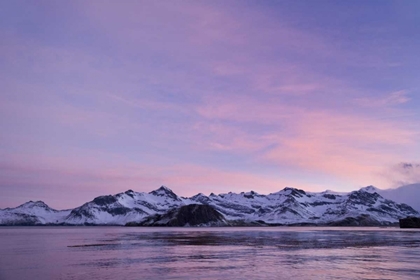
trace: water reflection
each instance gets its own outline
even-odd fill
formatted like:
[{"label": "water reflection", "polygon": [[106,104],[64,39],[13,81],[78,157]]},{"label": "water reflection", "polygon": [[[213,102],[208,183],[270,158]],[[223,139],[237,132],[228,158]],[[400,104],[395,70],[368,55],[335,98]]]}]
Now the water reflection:
[{"label": "water reflection", "polygon": [[[314,230],[290,232],[291,231],[248,231],[244,230],[240,231],[183,231],[142,232],[121,234],[113,239],[105,239],[100,241],[107,242],[111,245],[120,244],[127,242],[134,246],[146,246],[151,243],[161,246],[247,246],[263,248],[261,247],[273,246],[283,250],[318,249],[340,249],[338,248],[393,246],[416,247],[420,247],[419,232],[377,231],[365,231],[356,232],[336,230]],[[96,244],[83,244],[81,245],[73,245],[74,247],[93,246]]]},{"label": "water reflection", "polygon": [[203,229],[97,228],[0,228],[0,245],[3,249],[0,262],[0,279],[99,279],[180,278],[208,279],[221,278],[265,278],[288,279],[295,277],[299,279],[420,279],[420,251],[420,231],[407,231],[396,229],[369,229],[275,228],[221,228]]}]

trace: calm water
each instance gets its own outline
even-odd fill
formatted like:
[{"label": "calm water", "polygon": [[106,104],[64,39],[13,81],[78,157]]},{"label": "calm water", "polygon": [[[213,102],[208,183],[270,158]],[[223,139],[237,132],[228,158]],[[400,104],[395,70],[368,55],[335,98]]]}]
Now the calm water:
[{"label": "calm water", "polygon": [[170,278],[215,279],[387,279],[420,279],[420,230],[402,230],[395,228],[220,228],[139,228],[105,227],[1,227],[0,232],[0,279],[166,279]]}]

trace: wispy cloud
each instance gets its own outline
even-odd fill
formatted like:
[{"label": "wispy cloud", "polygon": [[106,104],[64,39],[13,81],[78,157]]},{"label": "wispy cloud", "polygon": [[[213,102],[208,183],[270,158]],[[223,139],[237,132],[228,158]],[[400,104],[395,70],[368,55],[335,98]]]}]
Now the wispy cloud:
[{"label": "wispy cloud", "polygon": [[[204,107],[200,107],[198,112],[210,120],[225,120],[224,129],[219,128],[211,139],[215,139],[219,136],[223,139],[227,139],[228,144],[215,146],[215,148],[226,149],[230,147],[238,149],[248,147],[249,151],[261,151],[258,157],[260,160],[267,161],[283,166],[295,166],[302,170],[312,170],[343,178],[356,182],[375,180],[375,175],[382,167],[384,163],[390,163],[400,156],[409,156],[409,152],[402,152],[408,147],[415,147],[420,135],[413,126],[389,119],[377,119],[367,116],[357,115],[332,111],[309,110],[273,104],[269,104],[255,100],[225,100],[218,106],[208,105]],[[220,132],[229,130],[228,121],[233,121],[240,124],[235,125],[232,131],[240,129],[240,139],[246,139],[253,142],[247,145],[239,144],[234,137],[222,137],[227,134]],[[257,133],[250,130],[250,125],[255,127],[269,125],[271,129]]]},{"label": "wispy cloud", "polygon": [[[210,192],[221,193],[227,191],[247,191],[255,188],[260,192],[268,192],[282,189],[287,185],[285,181],[278,178],[271,178],[247,172],[238,171],[234,172],[217,168],[190,164],[186,163],[173,165],[169,164],[164,165],[144,164],[116,155],[100,153],[93,153],[89,150],[86,156],[49,156],[37,154],[31,155],[14,155],[3,158],[0,162],[0,188],[13,184],[21,193],[19,203],[36,198],[44,200],[53,194],[57,198],[61,197],[59,205],[53,201],[52,206],[58,208],[76,207],[97,195],[120,192],[130,189],[147,192],[164,184],[172,188],[178,195],[190,196],[202,192],[210,194]],[[9,206],[16,206],[7,200],[0,199],[0,203]],[[71,196],[72,200],[64,202],[63,198]],[[298,182],[295,187],[300,187]]]},{"label": "wispy cloud", "polygon": [[402,163],[392,165],[386,169],[382,170],[380,174],[387,180],[390,182],[392,187],[397,187],[409,184],[420,183],[420,162],[400,162]]},{"label": "wispy cloud", "polygon": [[[77,1],[65,5],[49,3],[32,7],[30,17],[20,18],[22,24],[16,24],[14,13],[21,15],[19,4],[2,16],[8,23],[0,27],[3,40],[0,45],[2,86],[0,97],[0,152],[4,174],[2,190],[15,185],[33,187],[33,193],[42,189],[42,185],[61,186],[63,190],[72,186],[100,194],[104,191],[112,193],[130,188],[142,190],[143,186],[166,184],[186,193],[228,187],[233,189],[277,190],[285,185],[302,186],[303,181],[309,185],[333,188],[331,181],[342,190],[352,184],[375,184],[380,169],[395,162],[416,161],[413,155],[420,153],[418,99],[414,90],[419,87],[416,75],[418,71],[416,40],[409,28],[388,28],[396,22],[381,18],[347,24],[355,14],[333,4],[325,6],[331,16],[325,17],[311,10],[316,7],[292,8],[281,2],[275,4],[234,2],[125,2],[117,5],[112,1],[93,2]],[[365,13],[376,18],[376,6]]]},{"label": "wispy cloud", "polygon": [[403,104],[409,102],[411,98],[410,98],[407,90],[400,90],[398,91],[392,92],[384,96],[382,96],[375,98],[366,98],[368,97],[359,98],[355,99],[356,103],[361,106],[368,107],[389,107],[398,105]]}]

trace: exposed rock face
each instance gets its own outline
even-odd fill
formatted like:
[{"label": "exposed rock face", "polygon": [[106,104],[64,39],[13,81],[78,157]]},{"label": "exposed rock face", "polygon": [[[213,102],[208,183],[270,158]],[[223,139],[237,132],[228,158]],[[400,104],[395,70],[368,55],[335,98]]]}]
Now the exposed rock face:
[{"label": "exposed rock face", "polygon": [[42,225],[42,222],[34,215],[25,214],[21,213],[9,213],[5,214],[1,221],[3,223],[0,225],[17,226],[31,226]]},{"label": "exposed rock face", "polygon": [[[400,204],[384,198],[372,186],[348,193],[338,193],[330,191],[314,193],[292,188],[286,188],[277,192],[264,195],[253,191],[237,193],[211,194],[207,196],[201,193],[189,198],[179,197],[167,187],[163,186],[148,193],[129,190],[113,195],[100,196],[74,209],[59,211],[51,208],[41,201],[29,202],[15,208],[0,209],[0,225],[124,225],[131,222],[137,223],[149,221],[152,226],[155,222],[159,225],[197,225],[194,216],[197,210],[198,220],[204,217],[204,221],[213,220],[203,212],[207,205],[223,216],[230,225],[262,225],[267,226],[290,225],[326,225],[369,226],[398,224],[399,219],[409,216],[419,216],[418,212],[406,204]],[[183,210],[183,206],[197,204],[204,206],[188,214],[194,208]],[[183,216],[188,217],[188,221],[183,221]],[[162,218],[168,219],[165,223]]]},{"label": "exposed rock face", "polygon": [[0,211],[0,225],[23,226],[35,225],[39,225],[56,224],[62,221],[70,212],[70,210],[61,210],[61,211],[50,208],[48,205],[41,201],[29,201],[15,208],[7,208]]},{"label": "exposed rock face", "polygon": [[167,187],[162,186],[158,189],[147,193],[138,193],[131,190],[114,195],[101,196],[72,210],[70,214],[64,219],[63,224],[72,225],[123,225],[131,221],[140,221],[149,216],[157,214],[165,214],[170,209],[178,208],[182,200]]},{"label": "exposed rock face", "polygon": [[190,198],[196,202],[213,206],[217,210],[225,216],[229,221],[236,220],[242,220],[248,223],[250,222],[261,221],[268,225],[305,225],[327,225],[331,224],[354,225],[367,225],[371,226],[380,225],[388,225],[397,223],[400,218],[413,215],[417,212],[409,206],[404,204],[398,204],[390,200],[385,199],[377,193],[365,191],[364,189],[347,193],[338,193],[327,191],[320,193],[310,193],[302,190],[290,188],[286,188],[278,192],[265,195],[258,194],[252,191],[247,193],[231,193],[207,196],[200,194]]},{"label": "exposed rock face", "polygon": [[148,194],[151,194],[155,196],[166,197],[168,197],[176,201],[181,201],[181,199],[170,189],[164,186],[161,186],[159,189],[152,191]]},{"label": "exposed rock face", "polygon": [[[387,225],[376,220],[369,215],[367,214],[362,214],[362,215],[355,217],[348,217],[344,219],[337,221],[332,222],[327,225],[331,226],[376,226]],[[391,223],[387,224],[391,226]]]},{"label": "exposed rock face", "polygon": [[420,212],[420,199],[418,199],[420,196],[420,183],[415,184],[406,185],[393,189],[386,189],[382,190],[372,186],[365,187],[364,189],[369,192],[376,192],[386,199],[389,199],[398,203],[404,203],[409,205],[415,209],[416,211]]},{"label": "exposed rock face", "polygon": [[401,219],[399,221],[400,228],[420,228],[420,217],[409,217]]},{"label": "exposed rock face", "polygon": [[229,224],[225,219],[224,216],[212,207],[208,205],[194,204],[184,205],[179,208],[173,209],[162,215],[154,215],[149,217],[145,220],[137,224],[133,223],[129,223],[128,225],[151,226],[171,226],[175,227],[190,226],[224,226]]}]

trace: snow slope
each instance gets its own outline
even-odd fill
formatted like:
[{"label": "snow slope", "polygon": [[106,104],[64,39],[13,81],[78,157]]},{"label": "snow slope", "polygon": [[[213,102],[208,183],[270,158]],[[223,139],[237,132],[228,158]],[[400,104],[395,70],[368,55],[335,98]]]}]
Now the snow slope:
[{"label": "snow slope", "polygon": [[71,210],[61,210],[61,211],[50,208],[48,205],[41,201],[29,201],[15,208],[7,208],[0,211],[0,224],[26,225],[47,224],[53,224],[61,222],[66,216],[68,216]]},{"label": "snow slope", "polygon": [[384,224],[397,223],[399,218],[420,214],[409,206],[404,204],[400,204],[382,197],[372,186],[348,193],[337,193],[329,191],[318,193],[312,193],[292,188],[286,188],[280,191],[266,195],[260,194],[253,191],[248,192],[205,195],[201,193],[189,198],[180,197],[167,187],[163,186],[149,193],[128,191],[114,195],[101,196],[74,209],[59,211],[52,209],[42,202],[28,202],[16,208],[9,208],[0,210],[0,224],[5,225],[25,224],[29,225],[40,224],[85,225],[123,225],[130,222],[140,223],[153,215],[161,215],[185,205],[194,204],[200,204],[209,205],[224,215],[228,221],[241,221],[246,224],[254,222],[270,224],[316,224],[325,225],[337,223],[351,219],[362,219],[372,224]]},{"label": "snow slope", "polygon": [[394,201],[400,203],[404,203],[409,205],[415,209],[416,211],[420,212],[420,183],[414,184],[406,185],[393,189],[379,189],[375,187],[371,186],[364,188],[366,191],[375,192],[379,193],[383,197]]},{"label": "snow slope", "polygon": [[211,205],[229,219],[242,219],[246,221],[255,221],[259,220],[268,223],[292,224],[299,223],[325,224],[351,217],[356,217],[364,214],[369,216],[381,223],[393,223],[397,222],[399,218],[409,215],[415,215],[416,211],[409,206],[402,204],[398,204],[390,200],[385,199],[375,192],[368,192],[363,189],[345,194],[334,194],[330,192],[314,193],[306,193],[305,191],[291,188],[286,188],[278,192],[267,195],[261,195],[254,192],[243,193],[237,194],[233,193],[205,196],[200,194],[191,198],[201,203]]},{"label": "snow slope", "polygon": [[158,214],[162,214],[173,208],[192,203],[189,199],[180,198],[168,188],[163,186],[158,189],[148,193],[135,192],[131,190],[114,195],[102,196],[96,198],[92,201],[72,210],[69,216],[64,219],[63,223],[68,224],[100,224],[104,225],[111,224],[115,224],[122,225],[131,222],[139,221],[150,215]]}]

